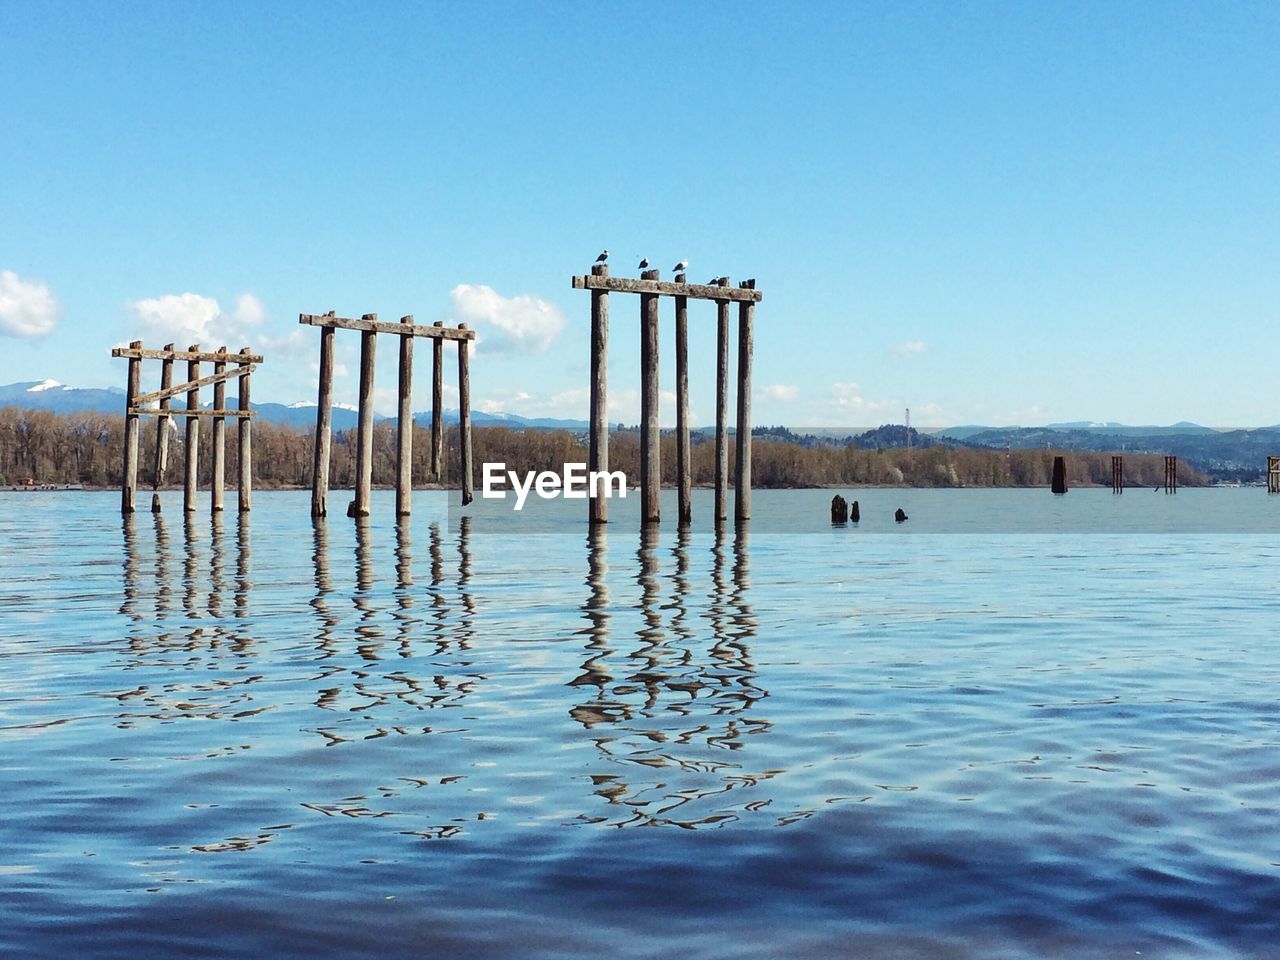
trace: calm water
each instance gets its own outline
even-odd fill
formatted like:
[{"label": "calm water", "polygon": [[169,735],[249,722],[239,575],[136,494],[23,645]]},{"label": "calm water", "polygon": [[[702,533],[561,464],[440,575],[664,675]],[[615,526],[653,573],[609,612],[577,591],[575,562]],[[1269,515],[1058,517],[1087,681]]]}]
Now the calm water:
[{"label": "calm water", "polygon": [[[1280,500],[1257,490],[1108,493],[861,491],[863,527],[833,531],[823,520],[830,492],[759,493],[749,537],[641,533],[621,503],[606,534],[588,537],[580,505],[543,512],[539,534],[504,532],[491,504],[463,523],[440,494],[420,494],[412,524],[395,527],[387,494],[366,526],[337,516],[313,527],[305,494],[259,494],[250,520],[184,520],[176,502],[122,525],[115,494],[17,494],[0,499],[0,949],[3,957],[1143,957],[1280,956]],[[886,518],[901,503],[913,518],[900,528]]]}]

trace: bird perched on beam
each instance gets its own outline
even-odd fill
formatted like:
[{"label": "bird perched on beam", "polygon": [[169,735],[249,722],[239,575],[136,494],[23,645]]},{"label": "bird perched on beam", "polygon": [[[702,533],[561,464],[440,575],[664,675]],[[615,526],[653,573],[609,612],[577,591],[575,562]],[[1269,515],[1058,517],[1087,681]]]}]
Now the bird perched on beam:
[{"label": "bird perched on beam", "polygon": [[604,249],[599,255],[596,259],[596,264],[604,263],[608,260],[608,250]]},{"label": "bird perched on beam", "polygon": [[649,268],[649,261],[647,257],[642,258],[637,268],[643,270]]},{"label": "bird perched on beam", "polygon": [[673,273],[682,273],[686,271],[688,267],[688,263],[687,259],[682,259],[677,263],[673,269]]}]

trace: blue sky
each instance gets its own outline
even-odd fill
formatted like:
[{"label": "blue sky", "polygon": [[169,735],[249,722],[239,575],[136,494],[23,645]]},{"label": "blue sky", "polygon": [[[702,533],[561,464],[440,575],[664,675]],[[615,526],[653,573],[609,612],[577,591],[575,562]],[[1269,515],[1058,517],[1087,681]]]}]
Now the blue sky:
[{"label": "blue sky", "polygon": [[[1243,425],[1280,423],[1275,384],[1280,335],[1280,7],[1267,4],[503,4],[4,3],[0,4],[0,383],[48,377],[79,386],[122,386],[125,373],[109,347],[135,337],[252,345],[268,354],[254,396],[286,402],[314,397],[315,331],[296,325],[299,311],[470,322],[481,332],[472,380],[476,405],[534,415],[586,415],[588,298],[568,284],[607,245],[614,274],[631,275],[641,254],[665,268],[688,256],[693,279],[756,277],[765,295],[756,320],[756,422],[863,426],[901,420],[904,405],[921,425],[1098,419]],[[638,303],[618,295],[612,302],[612,419],[634,422],[638,409]],[[696,423],[713,419],[714,308],[691,316],[692,402]],[[339,336],[340,399],[354,397],[356,335]],[[389,412],[395,348],[381,346],[380,403]],[[663,390],[674,384],[669,307],[664,322]],[[427,387],[430,367],[423,349],[416,378]]]}]

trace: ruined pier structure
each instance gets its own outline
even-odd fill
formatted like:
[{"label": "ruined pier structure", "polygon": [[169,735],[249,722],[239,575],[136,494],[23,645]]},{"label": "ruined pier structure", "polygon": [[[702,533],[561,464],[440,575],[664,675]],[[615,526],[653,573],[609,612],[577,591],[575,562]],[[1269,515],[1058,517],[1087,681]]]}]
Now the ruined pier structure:
[{"label": "ruined pier structure", "polygon": [[[140,339],[123,348],[112,349],[112,357],[128,359],[125,411],[124,460],[122,483],[122,514],[135,513],[141,415],[159,416],[152,489],[158,489],[167,467],[169,427],[173,417],[185,418],[184,452],[185,456],[184,512],[195,511],[198,485],[198,456],[199,424],[202,417],[212,418],[212,458],[211,509],[215,514],[224,510],[225,448],[225,418],[238,419],[238,506],[241,513],[250,511],[252,482],[250,374],[264,359],[245,348],[230,354],[225,346],[216,351],[201,351],[198,343],[181,352],[171,343],[158,350],[144,348]],[[141,370],[143,359],[161,360],[161,389],[147,394],[141,394]],[[226,383],[233,378],[239,383],[237,408],[226,407]],[[174,362],[186,361],[188,381],[176,385],[172,383]],[[214,386],[213,408],[201,409],[198,392],[204,386]],[[186,394],[186,408],[171,409],[171,399]],[[213,363],[213,375],[200,377],[200,363]],[[159,512],[159,496],[153,496],[152,511]]]},{"label": "ruined pier structure", "polygon": [[[641,519],[643,524],[659,522],[661,481],[659,409],[659,300],[665,296],[675,300],[675,328],[678,521],[682,527],[691,523],[692,477],[689,413],[687,329],[689,300],[715,301],[718,319],[714,522],[718,525],[726,520],[728,473],[728,379],[730,304],[738,304],[737,420],[735,438],[735,521],[740,524],[751,516],[751,377],[755,304],[763,298],[752,279],[733,287],[726,276],[709,285],[687,284],[685,274],[677,274],[672,282],[660,282],[658,270],[645,270],[639,279],[611,277],[606,264],[596,264],[589,275],[573,276],[572,287],[591,291],[591,379],[588,472],[608,473],[607,355],[608,351],[608,297],[611,292],[640,295],[641,399],[640,448]],[[608,498],[593,496],[588,499],[591,523],[606,523]]]},{"label": "ruined pier structure", "polygon": [[300,314],[299,323],[321,328],[317,416],[314,442],[312,516],[326,516],[332,434],[333,339],[336,328],[360,331],[361,343],[355,487],[354,498],[348,508],[348,516],[363,517],[370,514],[372,475],[374,372],[377,334],[385,333],[399,336],[398,434],[397,453],[396,514],[403,517],[411,514],[413,413],[411,404],[413,349],[415,337],[433,340],[433,376],[431,424],[431,473],[437,482],[443,477],[443,349],[445,341],[457,341],[458,352],[461,501],[464,506],[473,500],[468,343],[475,340],[475,332],[460,323],[455,329],[438,322],[431,326],[414,325],[412,316],[405,316],[397,323],[379,322],[376,314],[365,314],[359,319],[341,318],[333,312],[323,315]]}]

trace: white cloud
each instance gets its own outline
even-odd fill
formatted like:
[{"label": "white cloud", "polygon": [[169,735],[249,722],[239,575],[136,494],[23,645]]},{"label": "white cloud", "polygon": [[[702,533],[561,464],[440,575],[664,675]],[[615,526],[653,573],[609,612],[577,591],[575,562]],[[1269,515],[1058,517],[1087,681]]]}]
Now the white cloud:
[{"label": "white cloud", "polygon": [[60,305],[50,288],[41,281],[21,278],[11,270],[0,270],[0,334],[24,338],[45,336],[52,332],[57,324]]},{"label": "white cloud", "polygon": [[781,401],[793,401],[797,399],[799,395],[799,389],[797,385],[781,384],[765,385],[760,390],[760,395],[766,399]]},{"label": "white cloud", "polygon": [[265,308],[253,294],[245,293],[237,297],[235,310],[224,312],[216,299],[189,292],[131,301],[128,305],[135,313],[136,333],[142,339],[171,341],[181,347],[191,344],[199,344],[209,350],[224,343],[234,350],[246,345],[260,346],[269,339],[260,337],[251,345],[255,331],[265,321]]},{"label": "white cloud", "polygon": [[928,346],[926,342],[921,340],[910,340],[897,345],[891,348],[892,353],[898,355],[908,355],[923,354],[928,350]]},{"label": "white cloud", "polygon": [[544,353],[563,331],[566,325],[566,318],[554,304],[528,294],[507,298],[485,285],[460,284],[450,292],[452,320],[456,323],[464,323],[477,330],[478,340],[483,339],[486,348],[499,352],[510,350],[525,353]]}]

